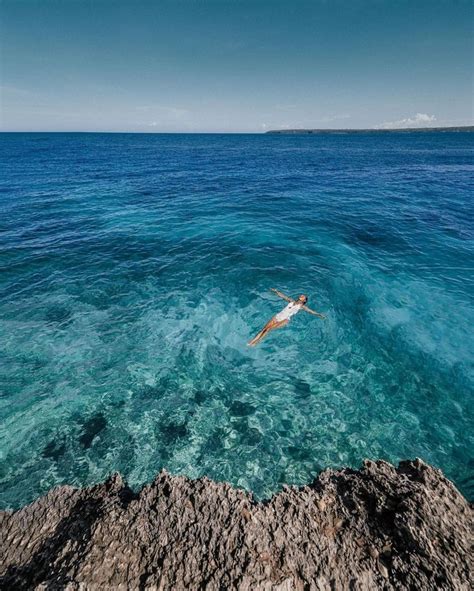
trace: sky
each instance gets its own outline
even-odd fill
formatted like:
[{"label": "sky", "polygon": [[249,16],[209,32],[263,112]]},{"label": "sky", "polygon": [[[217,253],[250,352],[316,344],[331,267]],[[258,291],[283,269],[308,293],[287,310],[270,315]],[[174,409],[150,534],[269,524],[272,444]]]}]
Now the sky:
[{"label": "sky", "polygon": [[473,125],[473,2],[459,0],[158,0],[0,0],[0,131],[248,132],[262,132],[271,129],[300,128],[378,128]]}]

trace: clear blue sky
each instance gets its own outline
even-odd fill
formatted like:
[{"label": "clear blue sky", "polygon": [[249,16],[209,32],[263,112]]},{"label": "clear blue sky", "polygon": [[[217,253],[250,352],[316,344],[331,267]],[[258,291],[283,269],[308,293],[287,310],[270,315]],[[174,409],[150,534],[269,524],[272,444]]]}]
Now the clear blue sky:
[{"label": "clear blue sky", "polygon": [[301,127],[321,128],[473,124],[473,6],[470,1],[456,0],[315,0],[311,1],[285,0],[179,0],[167,1],[117,0],[1,0],[1,130],[206,131],[263,131],[270,128]]}]

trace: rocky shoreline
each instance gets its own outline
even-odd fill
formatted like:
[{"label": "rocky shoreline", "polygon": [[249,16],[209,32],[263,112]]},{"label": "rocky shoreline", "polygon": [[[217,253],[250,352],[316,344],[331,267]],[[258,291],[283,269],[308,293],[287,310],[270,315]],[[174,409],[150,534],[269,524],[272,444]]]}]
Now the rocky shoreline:
[{"label": "rocky shoreline", "polygon": [[195,480],[162,472],[138,493],[131,491],[117,474],[103,483],[83,490],[62,485],[17,512],[0,514],[3,552],[0,580],[1,589],[190,589],[289,590],[370,589],[470,589],[472,584],[472,507],[443,474],[419,460],[401,462],[398,469],[387,463],[366,461],[361,469],[324,470],[309,486],[298,488],[287,487],[267,501],[258,503],[246,492],[206,478]]}]

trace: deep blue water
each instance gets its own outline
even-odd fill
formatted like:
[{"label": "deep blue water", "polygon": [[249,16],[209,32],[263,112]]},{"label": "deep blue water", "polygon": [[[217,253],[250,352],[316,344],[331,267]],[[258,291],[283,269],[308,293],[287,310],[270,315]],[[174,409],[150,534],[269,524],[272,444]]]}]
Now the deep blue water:
[{"label": "deep blue water", "polygon": [[[194,477],[205,475],[253,490],[262,498],[286,484],[305,484],[325,466],[359,466],[363,458],[398,460],[418,456],[444,470],[467,496],[473,497],[474,263],[473,172],[474,135],[462,133],[418,134],[337,136],[71,134],[4,134],[0,136],[1,183],[0,204],[0,275],[1,507],[18,507],[59,483],[90,484],[119,469],[134,487],[150,480],[160,468]],[[273,286],[291,295],[308,294],[310,306],[328,315],[325,321],[301,313],[253,350],[245,344],[284,303],[268,291]]]}]

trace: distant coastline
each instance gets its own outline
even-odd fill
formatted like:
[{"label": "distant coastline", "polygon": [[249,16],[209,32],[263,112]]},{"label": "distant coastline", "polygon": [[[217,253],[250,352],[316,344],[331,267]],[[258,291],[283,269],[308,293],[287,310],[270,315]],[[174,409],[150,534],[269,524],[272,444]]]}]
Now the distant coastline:
[{"label": "distant coastline", "polygon": [[375,134],[425,132],[449,132],[453,133],[460,132],[474,132],[474,125],[472,126],[444,127],[415,128],[377,129],[372,128],[344,129],[291,129],[269,130],[264,132],[256,131],[185,131],[181,132],[175,131],[160,131],[156,130],[152,131],[102,130],[46,130],[0,130],[0,135],[15,134],[54,134],[58,135],[75,134],[114,134],[145,135],[259,135],[274,134],[309,135],[313,134],[317,135],[332,134]]},{"label": "distant coastline", "polygon": [[474,132],[474,126],[458,126],[456,127],[436,127],[414,128],[379,129],[292,129],[270,130],[265,133],[269,134],[346,134],[391,133],[434,132]]}]

